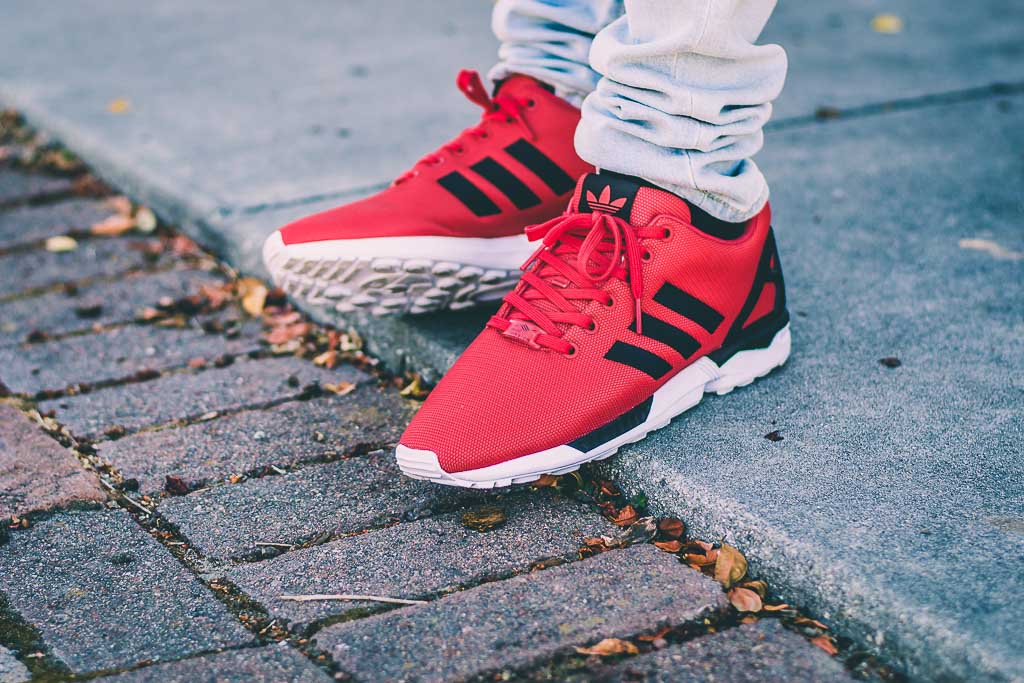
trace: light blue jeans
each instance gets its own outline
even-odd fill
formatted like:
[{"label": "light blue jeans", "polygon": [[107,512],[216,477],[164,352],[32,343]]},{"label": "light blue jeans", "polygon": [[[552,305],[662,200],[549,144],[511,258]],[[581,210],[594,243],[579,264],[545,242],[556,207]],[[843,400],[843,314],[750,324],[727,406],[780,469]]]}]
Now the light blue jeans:
[{"label": "light blue jeans", "polygon": [[680,195],[720,219],[737,222],[753,217],[768,200],[768,184],[751,157],[763,146],[763,126],[771,116],[771,102],[783,88],[788,58],[781,46],[754,44],[777,3],[773,0],[497,0],[492,26],[501,43],[499,62],[488,75],[495,81],[514,73],[530,75],[554,87],[557,94],[582,107],[582,118],[574,137],[579,156],[599,168],[637,176]]}]

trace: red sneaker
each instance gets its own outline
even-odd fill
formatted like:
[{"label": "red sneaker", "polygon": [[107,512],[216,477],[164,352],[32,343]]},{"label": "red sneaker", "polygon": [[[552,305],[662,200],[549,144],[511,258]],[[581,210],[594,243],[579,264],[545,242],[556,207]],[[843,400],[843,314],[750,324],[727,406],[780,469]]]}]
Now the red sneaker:
[{"label": "red sneaker", "polygon": [[408,476],[454,485],[484,489],[531,481],[545,473],[560,474],[577,469],[581,463],[611,456],[621,445],[639,440],[700,401],[705,392],[725,393],[749,383],[785,362],[791,347],[783,281],[767,206],[749,222],[737,225],[718,221],[675,195],[626,177],[602,173],[583,176],[567,213],[526,231],[544,243],[526,265],[524,276],[497,313],[432,392],[403,435],[397,448],[397,463]]},{"label": "red sneaker", "polygon": [[513,287],[519,276],[518,266],[532,253],[522,227],[563,211],[579,175],[591,168],[576,155],[572,140],[581,112],[530,77],[516,75],[502,82],[493,99],[487,94],[477,72],[461,71],[456,83],[469,99],[485,109],[480,123],[422,159],[384,191],[359,201],[301,219],[278,230],[264,243],[264,261],[275,282],[296,299],[342,313],[360,309],[379,314],[465,308],[481,301],[499,299]]}]

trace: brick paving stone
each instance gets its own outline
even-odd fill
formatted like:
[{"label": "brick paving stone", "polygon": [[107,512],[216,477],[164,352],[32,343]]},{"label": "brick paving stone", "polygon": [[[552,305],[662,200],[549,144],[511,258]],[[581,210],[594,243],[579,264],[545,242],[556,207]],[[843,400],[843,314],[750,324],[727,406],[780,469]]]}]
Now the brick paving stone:
[{"label": "brick paving stone", "polygon": [[221,282],[222,278],[215,273],[194,269],[185,269],[153,273],[139,273],[111,282],[98,282],[81,287],[70,294],[60,291],[33,297],[16,299],[0,304],[0,345],[13,345],[24,342],[30,334],[37,331],[52,335],[90,329],[95,325],[108,325],[133,321],[142,308],[154,304],[164,296],[178,298],[196,293],[202,285]]},{"label": "brick paving stone", "polygon": [[545,491],[525,491],[498,503],[508,516],[505,525],[483,533],[463,526],[461,511],[415,521],[305,549],[262,562],[239,565],[226,575],[229,579],[277,617],[285,619],[301,632],[313,621],[359,609],[382,607],[378,602],[297,602],[280,600],[282,594],[352,593],[418,599],[528,570],[534,561],[553,558],[576,560],[584,537],[613,533],[615,528],[589,505]]},{"label": "brick paving stone", "polygon": [[97,277],[109,277],[151,265],[159,261],[143,252],[141,246],[160,243],[154,238],[121,237],[85,240],[80,241],[76,249],[64,252],[52,252],[42,249],[20,252],[15,252],[0,256],[0,297],[6,297],[30,290],[58,285],[62,283]]},{"label": "brick paving stone", "polygon": [[30,676],[29,671],[22,663],[17,660],[12,652],[0,646],[0,683],[24,683],[30,680]]},{"label": "brick paving stone", "polygon": [[103,200],[91,199],[70,199],[65,201],[42,206],[26,206],[13,208],[0,212],[0,249],[7,249],[13,246],[26,244],[43,240],[51,236],[60,235],[87,230],[91,225],[115,213],[113,209]]},{"label": "brick paving stone", "polygon": [[317,646],[330,653],[343,670],[361,680],[432,681],[464,680],[506,668],[525,669],[578,645],[593,643],[607,637],[622,637],[690,622],[726,608],[727,603],[718,583],[682,564],[677,558],[648,544],[604,553],[585,560],[473,588],[422,606],[409,607],[328,627],[316,635]]},{"label": "brick paving stone", "polygon": [[396,442],[413,412],[412,404],[398,395],[397,391],[366,385],[345,396],[331,396],[303,402],[292,402],[264,410],[247,411],[180,428],[141,433],[99,445],[99,455],[105,461],[113,464],[124,477],[138,479],[143,492],[151,493],[162,489],[167,475],[178,476],[194,488],[212,481],[224,480],[234,474],[244,474],[268,465],[283,467],[373,448]]},{"label": "brick paving stone", "polygon": [[686,681],[696,683],[760,683],[794,681],[854,681],[852,677],[837,660],[832,658],[800,636],[786,629],[777,621],[765,620],[704,636],[654,652],[618,661],[610,665],[597,664],[566,679],[578,683],[589,681],[617,682],[636,681],[665,682]]},{"label": "brick paving stone", "polygon": [[212,359],[224,355],[244,354],[262,349],[257,335],[244,335],[231,339],[219,333],[207,333],[194,324],[191,328],[184,329],[161,327],[153,325],[133,325],[16,348],[0,348],[0,381],[13,393],[31,395],[46,390],[59,390],[75,384],[87,384],[128,378],[142,371],[160,371],[185,366],[189,360],[198,357]]},{"label": "brick paving stone", "polygon": [[73,179],[36,173],[28,173],[4,166],[0,166],[0,206],[6,206],[14,204],[67,194],[73,190],[74,184]]},{"label": "brick paving stone", "polygon": [[259,648],[235,650],[189,659],[146,667],[117,675],[94,679],[106,683],[307,683],[327,682],[333,680],[308,659],[286,644],[282,643]]},{"label": "brick paving stone", "polygon": [[147,660],[171,659],[252,642],[252,635],[242,627],[221,602],[123,510],[60,513],[37,523],[27,530],[12,532],[10,541],[0,548],[0,589],[10,607],[39,632],[46,647],[75,673],[125,667]]},{"label": "brick paving stone", "polygon": [[64,397],[39,403],[40,412],[55,411],[57,418],[79,436],[97,437],[111,426],[121,426],[131,431],[180,419],[200,417],[211,412],[233,410],[301,396],[313,383],[366,382],[373,380],[369,375],[350,366],[342,366],[329,370],[315,366],[311,362],[293,357],[280,357],[261,359],[240,359],[228,367],[167,375],[150,381],[106,388],[86,394]]},{"label": "brick paving stone", "polygon": [[84,469],[71,452],[61,446],[12,406],[0,403],[0,519],[80,502],[105,500],[105,496],[98,483],[96,476]]},{"label": "brick paving stone", "polygon": [[269,476],[166,500],[160,504],[159,511],[163,517],[178,527],[196,548],[211,558],[250,556],[259,551],[256,542],[294,544],[326,533],[339,534],[355,532],[401,520],[412,520],[466,501],[481,500],[484,495],[410,479],[401,474],[390,452],[349,458],[324,465],[313,466],[281,476]]}]

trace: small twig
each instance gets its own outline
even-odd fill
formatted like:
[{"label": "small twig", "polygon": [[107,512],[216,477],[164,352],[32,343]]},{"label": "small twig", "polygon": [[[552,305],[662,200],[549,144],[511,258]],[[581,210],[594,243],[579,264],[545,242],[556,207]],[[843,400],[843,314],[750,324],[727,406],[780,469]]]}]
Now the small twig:
[{"label": "small twig", "polygon": [[267,547],[286,548],[291,548],[292,544],[279,543],[271,542],[255,542],[255,545],[259,547]]},{"label": "small twig", "polygon": [[259,631],[259,635],[263,635],[268,631],[276,624],[277,621],[278,620],[274,619],[261,630]]},{"label": "small twig", "polygon": [[381,596],[353,594],[311,594],[307,595],[280,595],[279,599],[299,602],[316,601],[370,601],[386,603],[411,605],[428,604],[428,601],[422,600],[414,600]]},{"label": "small twig", "polygon": [[280,475],[282,475],[286,474],[286,471],[282,469],[275,465],[272,464],[268,466],[271,469],[275,472]]}]

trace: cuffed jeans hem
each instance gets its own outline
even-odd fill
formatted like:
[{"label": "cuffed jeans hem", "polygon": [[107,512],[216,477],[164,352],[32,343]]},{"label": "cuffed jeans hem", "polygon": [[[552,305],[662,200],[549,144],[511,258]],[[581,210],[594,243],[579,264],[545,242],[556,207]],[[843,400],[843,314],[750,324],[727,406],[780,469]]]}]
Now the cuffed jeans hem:
[{"label": "cuffed jeans hem", "polygon": [[501,62],[492,67],[488,74],[488,78],[493,84],[517,74],[529,76],[553,88],[556,95],[579,109],[590,91],[582,92],[568,86],[551,77],[553,73],[550,69],[528,65],[517,65],[505,62]]}]

